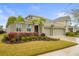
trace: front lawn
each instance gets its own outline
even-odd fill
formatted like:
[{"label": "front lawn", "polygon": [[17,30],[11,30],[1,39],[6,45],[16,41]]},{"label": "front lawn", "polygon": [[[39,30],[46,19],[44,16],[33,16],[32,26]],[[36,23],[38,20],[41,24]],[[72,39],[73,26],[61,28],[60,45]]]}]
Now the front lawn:
[{"label": "front lawn", "polygon": [[[52,51],[57,50],[71,46],[76,45],[76,43],[66,41],[62,40],[56,41],[34,41],[22,43],[16,44],[7,44],[2,42],[1,39],[0,40],[0,56],[30,56],[37,55],[48,52]],[[0,38],[1,38],[4,36],[2,35],[0,35]]]}]

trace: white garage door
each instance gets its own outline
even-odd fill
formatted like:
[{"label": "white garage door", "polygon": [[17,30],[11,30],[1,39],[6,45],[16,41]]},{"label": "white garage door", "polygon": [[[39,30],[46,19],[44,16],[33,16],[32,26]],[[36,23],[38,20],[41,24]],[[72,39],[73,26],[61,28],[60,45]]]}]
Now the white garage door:
[{"label": "white garage door", "polygon": [[53,32],[53,36],[63,36],[65,34],[65,30],[63,29],[54,29]]}]

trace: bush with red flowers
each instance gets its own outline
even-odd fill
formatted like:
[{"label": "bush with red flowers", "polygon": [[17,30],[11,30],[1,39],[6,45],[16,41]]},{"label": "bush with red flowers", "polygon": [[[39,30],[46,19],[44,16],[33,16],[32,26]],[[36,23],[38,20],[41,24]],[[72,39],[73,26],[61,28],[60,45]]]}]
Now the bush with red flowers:
[{"label": "bush with red flowers", "polygon": [[25,32],[10,32],[12,33],[8,33],[8,35],[10,39],[15,37],[18,36],[38,36],[38,33],[34,32],[29,33]]},{"label": "bush with red flowers", "polygon": [[48,40],[46,41],[50,40],[54,40],[54,41],[59,39],[55,39],[55,40],[44,35],[46,34],[42,33],[40,35],[37,33],[33,32],[29,33],[25,32],[12,32],[10,33],[9,33],[5,35],[3,40],[4,42],[13,43],[19,43],[23,42],[30,41],[43,40]]}]

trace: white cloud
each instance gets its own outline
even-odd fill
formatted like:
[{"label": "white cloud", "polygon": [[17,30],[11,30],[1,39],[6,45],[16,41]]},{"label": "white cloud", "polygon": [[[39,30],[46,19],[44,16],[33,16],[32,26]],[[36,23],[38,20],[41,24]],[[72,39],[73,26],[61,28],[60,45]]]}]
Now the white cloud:
[{"label": "white cloud", "polygon": [[10,9],[6,10],[6,11],[12,15],[15,15],[15,12],[13,10]]},{"label": "white cloud", "polygon": [[5,12],[11,15],[15,15],[15,11],[14,11],[8,7],[6,6],[2,7],[4,8]]},{"label": "white cloud", "polygon": [[0,25],[3,25],[4,29],[5,27],[7,22],[8,16],[6,16],[2,14],[0,14]]},{"label": "white cloud", "polygon": [[4,10],[0,9],[0,13],[3,13],[3,11]]},{"label": "white cloud", "polygon": [[15,15],[15,11],[10,8],[6,6],[3,6],[2,10],[1,8],[0,11],[0,25],[3,25],[5,28],[7,21],[8,17],[10,16],[14,16]]},{"label": "white cloud", "polygon": [[30,9],[33,10],[37,10],[35,11],[42,9],[38,6],[31,6]]},{"label": "white cloud", "polygon": [[52,18],[50,19],[55,19],[59,17],[67,16],[68,14],[67,13],[62,11],[63,12],[55,12],[52,14]]},{"label": "white cloud", "polygon": [[55,15],[58,17],[66,16],[68,15],[64,12],[60,12]]}]

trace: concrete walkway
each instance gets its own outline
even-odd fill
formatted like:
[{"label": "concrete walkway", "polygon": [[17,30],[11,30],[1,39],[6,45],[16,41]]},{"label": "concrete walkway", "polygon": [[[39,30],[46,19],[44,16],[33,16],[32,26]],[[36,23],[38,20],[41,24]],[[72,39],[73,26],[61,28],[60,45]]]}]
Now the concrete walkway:
[{"label": "concrete walkway", "polygon": [[[38,55],[41,56],[79,56],[79,45],[75,45],[77,46],[74,46],[67,48],[55,51],[44,54]],[[61,40],[65,40],[74,42],[79,43],[79,38],[69,37],[64,36],[60,36],[58,37],[53,37],[56,38],[60,38]]]}]

